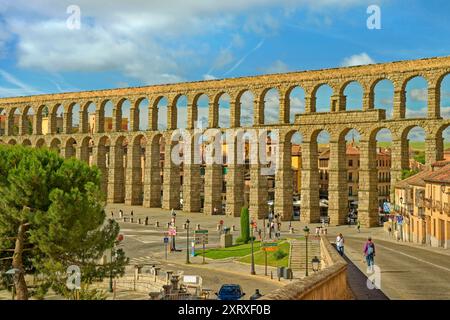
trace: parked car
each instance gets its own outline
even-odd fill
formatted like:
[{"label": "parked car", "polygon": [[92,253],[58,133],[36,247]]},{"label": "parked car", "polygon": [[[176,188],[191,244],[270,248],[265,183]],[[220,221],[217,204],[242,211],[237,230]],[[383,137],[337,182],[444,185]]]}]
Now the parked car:
[{"label": "parked car", "polygon": [[240,285],[236,284],[226,284],[222,285],[218,293],[215,293],[217,296],[219,300],[238,300],[242,298],[245,294],[242,289]]}]

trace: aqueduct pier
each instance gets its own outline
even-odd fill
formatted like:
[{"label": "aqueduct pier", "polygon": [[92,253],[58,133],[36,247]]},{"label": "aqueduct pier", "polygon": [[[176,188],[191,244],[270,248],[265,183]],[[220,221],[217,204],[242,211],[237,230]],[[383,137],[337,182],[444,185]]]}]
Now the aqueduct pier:
[{"label": "aqueduct pier", "polygon": [[[330,135],[329,212],[331,224],[343,224],[348,213],[347,174],[345,155],[345,135],[354,128],[360,133],[359,218],[363,226],[378,226],[376,147],[376,135],[382,128],[390,129],[392,137],[391,185],[401,179],[401,171],[408,168],[408,134],[412,127],[421,126],[426,133],[425,144],[426,163],[430,164],[443,158],[443,132],[450,124],[450,120],[440,116],[441,81],[450,71],[450,57],[435,58],[351,67],[227,79],[130,88],[5,98],[0,99],[0,111],[6,114],[5,129],[0,141],[4,143],[57,148],[63,157],[75,157],[88,162],[90,157],[102,173],[102,186],[109,202],[169,209],[180,207],[180,190],[183,195],[183,211],[200,212],[200,164],[182,164],[183,182],[180,181],[180,166],[166,159],[160,169],[160,143],[164,139],[165,155],[169,155],[174,147],[171,136],[177,125],[177,101],[184,95],[187,100],[187,130],[193,130],[198,116],[198,100],[201,95],[209,96],[208,128],[218,128],[219,100],[224,93],[229,95],[230,128],[240,128],[241,98],[249,90],[253,95],[253,128],[279,131],[279,165],[275,174],[274,210],[286,221],[292,218],[291,136],[298,132],[301,136],[302,164],[301,215],[307,222],[319,221],[319,180],[317,135],[325,129]],[[214,164],[206,165],[204,179],[204,213],[213,214],[215,208],[221,208],[222,179],[226,180],[226,214],[238,216],[244,203],[244,169],[242,164],[230,164],[222,177],[222,166]],[[417,76],[423,76],[428,84],[428,105],[426,118],[406,119],[406,82]],[[261,218],[267,214],[267,182],[259,164],[251,164],[250,169],[250,196],[248,200],[251,216]],[[374,87],[383,79],[389,79],[394,85],[393,119],[387,119],[385,110],[376,108],[374,101]],[[265,94],[274,87],[279,93],[279,117],[277,123],[265,124],[264,118]],[[343,92],[348,84],[356,80],[364,90],[362,110],[346,110],[346,97]],[[299,86],[305,91],[305,113],[295,114],[295,121],[290,124],[290,92]],[[329,112],[316,112],[316,92],[323,83],[333,88]],[[158,104],[163,98],[167,99],[167,130],[158,130]],[[148,130],[139,130],[139,105],[144,99],[148,100]],[[129,130],[122,130],[122,106],[128,99],[130,106]],[[113,103],[112,130],[105,130],[105,104]],[[80,107],[79,126],[75,131],[72,125],[72,109],[77,103]],[[90,132],[88,107],[95,105],[95,130]],[[57,129],[56,110],[63,105],[64,111],[62,131]],[[48,130],[43,134],[43,109],[48,109]],[[32,108],[34,117],[31,124],[27,115]],[[144,145],[145,161],[141,162],[142,143]],[[159,176],[163,169],[163,183]],[[16,114],[20,120],[15,124]]]}]

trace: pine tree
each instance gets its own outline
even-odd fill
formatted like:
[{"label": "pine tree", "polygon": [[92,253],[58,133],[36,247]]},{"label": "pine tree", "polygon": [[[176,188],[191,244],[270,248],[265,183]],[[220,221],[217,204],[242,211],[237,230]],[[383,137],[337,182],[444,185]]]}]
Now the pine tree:
[{"label": "pine tree", "polygon": [[18,299],[26,300],[30,297],[24,275],[34,273],[44,277],[41,290],[51,288],[60,293],[65,293],[66,270],[70,265],[77,265],[81,270],[82,283],[88,284],[95,280],[100,280],[108,276],[111,271],[114,276],[123,274],[127,260],[122,249],[116,250],[116,257],[113,262],[103,265],[97,263],[102,256],[117,244],[119,229],[117,222],[110,220],[105,222],[104,197],[100,190],[100,174],[98,169],[89,167],[86,163],[73,159],[64,160],[55,153],[45,149],[36,149],[19,146],[0,146],[0,240],[0,257],[2,262],[0,268],[4,271],[12,267],[17,271],[14,280]]},{"label": "pine tree", "polygon": [[250,226],[249,215],[249,211],[247,207],[243,207],[241,210],[240,220],[241,228],[241,232],[240,241],[247,244],[250,239]]}]

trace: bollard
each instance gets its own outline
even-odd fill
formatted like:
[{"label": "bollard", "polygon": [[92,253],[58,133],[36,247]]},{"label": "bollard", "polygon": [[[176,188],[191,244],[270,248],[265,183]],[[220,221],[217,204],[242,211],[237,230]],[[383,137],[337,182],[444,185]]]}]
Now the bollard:
[{"label": "bollard", "polygon": [[148,217],[146,217],[145,220],[144,224],[147,226],[148,224]]},{"label": "bollard", "polygon": [[291,234],[295,233],[294,232],[294,228],[292,227],[290,227],[289,232]]},{"label": "bollard", "polygon": [[235,225],[232,225],[232,231],[236,231],[236,229]]},{"label": "bollard", "polygon": [[159,221],[156,221],[155,223],[155,227],[159,227]]},{"label": "bollard", "polygon": [[138,223],[140,226],[141,222],[141,218],[138,218]]}]

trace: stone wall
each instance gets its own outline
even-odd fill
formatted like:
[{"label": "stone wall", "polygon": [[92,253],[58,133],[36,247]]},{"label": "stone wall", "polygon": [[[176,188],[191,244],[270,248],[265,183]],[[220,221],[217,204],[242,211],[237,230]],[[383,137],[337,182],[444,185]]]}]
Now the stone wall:
[{"label": "stone wall", "polygon": [[321,236],[321,265],[322,269],[301,280],[298,280],[262,297],[261,300],[347,300],[353,298],[347,283],[347,263],[337,252],[326,237]]}]

